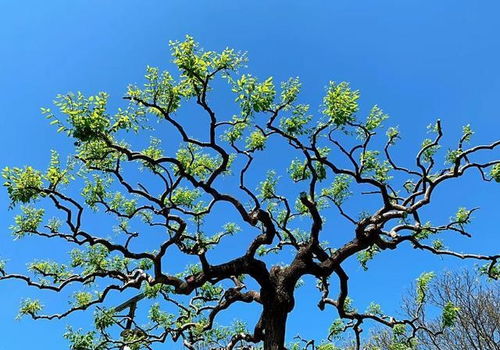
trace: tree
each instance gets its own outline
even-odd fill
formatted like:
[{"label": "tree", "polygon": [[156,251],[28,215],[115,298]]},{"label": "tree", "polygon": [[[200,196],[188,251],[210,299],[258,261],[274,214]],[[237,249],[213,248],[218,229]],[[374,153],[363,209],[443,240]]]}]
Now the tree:
[{"label": "tree", "polygon": [[[331,326],[331,335],[352,329],[359,350],[361,326],[365,320],[377,321],[402,333],[416,331],[416,321],[385,316],[375,304],[366,312],[359,312],[350,305],[348,276],[342,265],[356,255],[363,267],[381,250],[393,250],[406,243],[427,253],[482,261],[490,277],[500,276],[499,255],[494,256],[454,252],[446,249],[441,241],[427,242],[445,230],[469,237],[466,227],[475,209],[460,208],[451,221],[436,225],[423,220],[421,210],[430,203],[436,188],[475,169],[484,181],[500,181],[500,160],[483,160],[486,152],[499,147],[500,141],[472,147],[466,147],[474,132],[466,125],[457,146],[446,154],[447,167],[439,169],[436,161],[443,134],[440,120],[429,128],[436,136],[425,140],[417,154],[415,168],[398,165],[390,154],[400,135],[396,128],[386,129],[387,141],[379,152],[372,147],[387,115],[375,105],[364,119],[357,116],[359,93],[344,82],[328,84],[321,108],[321,117],[312,117],[308,105],[298,103],[301,84],[297,78],[289,79],[276,88],[272,78],[261,81],[251,75],[238,73],[247,59],[230,48],[219,52],[202,50],[190,36],[184,42],[171,42],[173,61],[180,71],[178,77],[148,66],[143,87],[130,85],[124,97],[128,105],[110,114],[106,92],[87,97],[81,93],[61,95],[56,99],[57,112],[41,109],[54,126],[73,140],[75,150],[65,165],[54,150],[46,172],[29,167],[4,169],[3,176],[12,207],[21,207],[12,229],[16,238],[32,236],[61,240],[73,246],[68,264],[47,260],[34,260],[25,274],[10,273],[2,262],[0,280],[20,280],[35,288],[61,293],[73,292],[72,307],[58,314],[43,314],[40,300],[23,300],[20,313],[38,319],[62,318],[77,311],[94,309],[95,329],[88,332],[70,329],[66,335],[73,349],[150,348],[166,340],[182,341],[187,348],[223,346],[229,349],[263,343],[264,349],[284,349],[287,317],[294,308],[294,291],[303,276],[313,276],[322,295],[318,305],[321,310],[332,305],[340,316]],[[216,326],[216,317],[237,302],[261,304],[261,317],[250,332],[239,322],[229,328]],[[352,232],[343,244],[334,247],[324,240],[325,231],[334,229],[325,221],[336,213],[352,225]],[[355,217],[346,209],[345,202],[358,196],[372,196],[379,209]],[[226,81],[235,97],[235,117],[221,119],[212,102],[217,97],[226,101],[228,93],[221,84]],[[263,172],[262,159],[269,159],[277,149],[276,161],[293,154],[286,176],[272,169]],[[331,275],[338,279],[338,297],[330,298]],[[423,274],[418,284],[424,294],[430,275]],[[270,262],[269,253],[277,253],[286,263]],[[230,251],[218,249],[228,241],[235,242]],[[190,263],[183,272],[175,272],[183,262]],[[181,104],[185,105],[189,119],[182,118]],[[115,224],[115,235],[105,232]],[[213,220],[222,228],[215,232]],[[152,137],[148,146],[143,139]]]},{"label": "tree", "polygon": [[[448,272],[433,280],[430,284],[425,296],[425,303],[421,305],[415,302],[415,293],[410,293],[410,297],[406,297],[404,303],[404,310],[407,317],[416,320],[417,327],[415,349],[428,350],[439,350],[500,349],[500,297],[498,285],[491,281],[487,282],[481,281],[476,274],[468,270],[464,270],[456,272]],[[398,347],[398,338],[396,334],[384,330],[374,334],[368,342],[368,349],[392,349]],[[438,317],[431,317],[432,311],[437,308],[445,311]]]}]

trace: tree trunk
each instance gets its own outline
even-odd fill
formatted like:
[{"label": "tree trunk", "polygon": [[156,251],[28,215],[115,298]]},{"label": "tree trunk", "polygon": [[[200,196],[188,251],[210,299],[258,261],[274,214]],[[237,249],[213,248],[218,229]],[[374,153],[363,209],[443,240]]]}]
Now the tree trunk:
[{"label": "tree trunk", "polygon": [[264,338],[264,350],[285,350],[285,341],[286,323],[288,315],[288,311],[282,307],[278,305],[274,305],[265,311]]}]

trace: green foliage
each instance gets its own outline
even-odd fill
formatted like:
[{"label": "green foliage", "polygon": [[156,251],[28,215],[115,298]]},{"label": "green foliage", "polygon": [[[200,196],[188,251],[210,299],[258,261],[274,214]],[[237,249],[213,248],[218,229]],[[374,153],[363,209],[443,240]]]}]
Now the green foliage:
[{"label": "green foliage", "polygon": [[220,157],[216,156],[212,156],[207,153],[203,153],[200,148],[200,147],[192,144],[188,144],[187,146],[182,147],[177,151],[176,155],[176,159],[180,162],[182,170],[188,174],[199,178],[204,179],[216,169],[221,163]]},{"label": "green foliage", "polygon": [[338,338],[344,331],[346,327],[346,326],[343,319],[338,318],[334,320],[330,326],[328,331],[329,333],[329,338]]},{"label": "green foliage", "polygon": [[359,98],[359,91],[355,91],[351,90],[348,83],[344,82],[337,84],[334,82],[330,82],[327,91],[326,95],[323,100],[324,108],[323,113],[331,119],[329,120],[337,126],[343,126],[354,121],[354,115],[358,110],[358,105],[357,101]]},{"label": "green foliage", "polygon": [[85,199],[85,203],[90,207],[95,210],[97,210],[97,203],[104,201],[108,197],[107,188],[109,184],[109,180],[97,175],[93,176],[94,181],[86,180],[86,183],[81,193],[82,197]]},{"label": "green foliage", "polygon": [[91,168],[104,169],[108,169],[113,168],[115,162],[118,156],[118,154],[110,148],[107,145],[105,141],[99,139],[95,139],[87,142],[78,144],[77,151],[77,157],[85,162],[85,167],[89,169]]},{"label": "green foliage", "polygon": [[267,172],[266,179],[260,183],[260,193],[259,195],[262,199],[267,200],[271,199],[275,196],[277,181],[278,183],[278,179],[275,171],[272,170]]},{"label": "green foliage", "polygon": [[197,189],[190,190],[190,189],[182,187],[178,187],[180,188],[175,189],[172,194],[169,200],[173,205],[183,207],[190,208],[194,208],[197,200],[199,199],[201,194],[199,190]]},{"label": "green foliage", "polygon": [[311,172],[310,171],[307,167],[306,165],[306,161],[301,161],[297,159],[291,161],[291,163],[288,169],[288,173],[289,173],[291,179],[295,182],[303,181],[303,180],[307,179],[311,176]]},{"label": "green foliage", "polygon": [[363,174],[367,174],[371,176],[376,180],[384,183],[390,180],[392,178],[388,174],[392,167],[388,161],[380,162],[378,158],[380,152],[367,150],[362,153],[360,159],[361,167],[361,171]]},{"label": "green foliage", "polygon": [[423,304],[425,300],[426,296],[426,294],[429,288],[429,284],[434,277],[435,277],[435,273],[433,272],[426,272],[422,274],[417,278],[416,283],[417,281],[416,288],[416,300],[417,304]]},{"label": "green foliage", "polygon": [[466,124],[468,125],[463,126],[462,131],[462,138],[463,142],[470,142],[472,135],[473,137],[474,132],[471,127],[470,124]]},{"label": "green foliage", "polygon": [[184,41],[171,41],[170,44],[173,58],[173,63],[177,65],[182,72],[182,76],[187,82],[196,86],[200,85],[204,79],[209,78],[213,72],[222,70],[227,71],[233,71],[240,67],[246,60],[244,54],[237,53],[232,49],[227,48],[219,53],[212,51],[206,51],[200,48],[191,36],[187,35]]},{"label": "green foliage", "polygon": [[[66,95],[58,95],[54,105],[59,107],[60,111],[67,116],[67,121],[70,125],[67,130],[70,135],[83,142],[97,138],[107,133],[110,126],[110,119],[106,112],[106,107],[109,95],[106,93],[102,92],[97,95],[87,98],[80,92],[74,94],[73,92]],[[53,122],[61,127],[63,124],[57,120]]]},{"label": "green foliage", "polygon": [[386,132],[386,136],[388,137],[388,141],[391,145],[395,144],[396,140],[400,138],[400,133],[397,127],[390,127]]},{"label": "green foliage", "polygon": [[39,226],[42,222],[45,211],[44,209],[38,209],[28,205],[26,206],[21,206],[21,214],[14,217],[15,225],[12,225],[10,228],[13,234],[16,239],[24,237],[25,235],[37,232]]},{"label": "green foliage", "polygon": [[458,157],[462,154],[462,150],[460,149],[453,150],[449,149],[447,152],[445,159],[445,162],[451,164],[455,164],[455,162],[460,158]]},{"label": "green foliage", "polygon": [[22,300],[18,315],[17,317],[18,319],[26,315],[29,315],[33,317],[38,315],[39,312],[43,309],[43,305],[41,304],[39,300],[33,299],[28,299],[30,298]]},{"label": "green foliage", "polygon": [[112,308],[108,309],[100,308],[98,309],[97,309],[94,315],[94,324],[96,328],[97,329],[101,331],[115,324],[114,315],[115,317],[115,310]]},{"label": "green foliage", "polygon": [[331,186],[327,188],[322,189],[321,195],[329,198],[338,205],[340,205],[352,194],[350,190],[350,186],[351,178],[347,175],[342,174],[336,176]]},{"label": "green foliage", "polygon": [[450,301],[444,305],[442,312],[442,323],[443,327],[452,327],[455,323],[456,319],[457,319],[460,308],[456,306]]},{"label": "green foliage", "polygon": [[51,158],[49,166],[45,175],[45,177],[48,181],[51,187],[55,188],[59,183],[65,184],[69,183],[70,179],[67,169],[61,169],[60,160],[59,154],[53,150],[51,152]]},{"label": "green foliage", "polygon": [[419,231],[415,234],[415,238],[419,240],[427,239],[428,237],[434,233],[434,232],[430,230],[432,226],[430,222],[426,222],[423,226],[420,227],[420,231]]},{"label": "green foliage", "polygon": [[380,316],[381,315],[383,315],[383,313],[380,305],[376,303],[372,302],[371,302],[368,307],[367,309],[367,313]]},{"label": "green foliage", "polygon": [[246,118],[240,118],[237,116],[233,116],[231,123],[231,127],[225,131],[221,138],[226,141],[232,143],[236,142],[238,140],[242,137],[245,130],[248,126],[248,122]]},{"label": "green foliage", "polygon": [[246,148],[252,151],[259,150],[264,150],[267,138],[260,130],[256,130],[250,134],[246,140]]},{"label": "green foliage", "polygon": [[406,325],[400,323],[393,326],[393,333],[398,336],[404,335],[406,332]]},{"label": "green foliage", "polygon": [[291,78],[286,81],[281,83],[281,102],[286,105],[290,105],[291,104],[296,100],[301,88],[301,84],[298,77],[294,78]]},{"label": "green foliage", "polygon": [[121,192],[115,192],[108,204],[111,209],[124,214],[128,216],[132,216],[135,212],[137,208],[137,202],[134,198],[129,200],[125,198]]},{"label": "green foliage", "polygon": [[118,264],[116,259],[124,259],[117,256],[112,258],[111,259],[109,251],[104,245],[100,244],[95,244],[97,245],[90,246],[85,249],[73,249],[70,254],[71,258],[71,267],[78,267],[83,269],[83,275],[88,275],[94,273],[94,272],[105,271],[117,265],[124,267],[123,264]]},{"label": "green foliage", "polygon": [[483,275],[487,275],[490,278],[496,280],[500,279],[500,264],[496,263],[492,265],[490,264],[486,264],[480,267],[479,268],[479,273]]},{"label": "green foliage", "polygon": [[50,277],[54,283],[61,283],[72,275],[68,270],[66,265],[57,263],[52,261],[44,260],[46,261],[37,261],[33,262],[28,265],[28,270],[32,272],[36,275],[40,275],[43,277]]},{"label": "green foliage", "polygon": [[[151,138],[150,145],[140,153],[150,158],[155,161],[162,157],[163,157],[163,151],[160,146],[162,141],[156,138]],[[156,169],[153,164],[152,164],[148,162],[144,162],[144,166],[145,166],[152,169]]]},{"label": "green foliage", "polygon": [[162,72],[156,67],[147,66],[145,77],[147,81],[142,91],[134,86],[129,86],[127,95],[133,98],[140,98],[141,100],[154,101],[155,103],[160,109],[152,108],[148,110],[160,117],[164,117],[163,113],[169,114],[176,111],[180,106],[181,98],[190,94],[188,87],[184,84],[176,84],[171,74],[165,71]]},{"label": "green foliage", "polygon": [[434,249],[439,250],[443,249],[444,247],[444,243],[440,240],[434,240],[432,243]]},{"label": "green foliage", "polygon": [[424,162],[431,162],[434,156],[441,146],[437,145],[433,145],[433,141],[430,139],[425,139],[422,144],[422,158]]},{"label": "green foliage", "polygon": [[172,326],[174,322],[174,315],[161,311],[159,303],[155,303],[150,307],[148,316],[151,321],[159,325],[164,328],[167,328]]},{"label": "green foliage", "polygon": [[242,116],[246,117],[251,115],[255,112],[262,112],[268,110],[272,107],[276,93],[275,87],[273,83],[273,78],[271,77],[260,83],[258,82],[257,78],[247,74],[248,75],[243,74],[233,85],[232,91],[237,94],[236,102],[239,102],[241,110]]},{"label": "green foliage", "polygon": [[2,175],[5,180],[4,185],[7,189],[8,194],[11,201],[11,206],[14,206],[18,203],[23,203],[25,204],[43,196],[43,178],[41,172],[29,166],[22,168],[3,168]]},{"label": "green foliage", "polygon": [[453,218],[451,218],[451,220],[457,222],[458,224],[462,226],[470,223],[471,221],[471,216],[472,210],[467,210],[466,208],[462,207],[460,207],[455,215],[455,217]]},{"label": "green foliage", "polygon": [[283,117],[280,121],[280,126],[283,131],[287,134],[292,136],[296,136],[310,133],[310,128],[307,128],[307,124],[311,121],[312,117],[309,113],[309,105],[300,104],[294,107],[291,111],[291,116],[287,117]]},{"label": "green foliage", "polygon": [[152,285],[146,282],[142,286],[145,297],[149,299],[153,299],[159,296],[161,292],[169,293],[172,291],[172,287],[159,283],[154,284]]},{"label": "green foliage", "polygon": [[358,253],[357,258],[363,269],[363,270],[367,271],[368,269],[367,263],[371,260],[373,259],[373,258],[380,250],[376,245],[372,245],[372,246]]},{"label": "green foliage", "polygon": [[317,350],[336,350],[338,349],[334,344],[330,343],[323,343],[319,345],[318,345],[316,349]]},{"label": "green foliage", "polygon": [[72,328],[68,328],[67,332],[64,334],[64,338],[70,342],[70,350],[91,350],[104,349],[104,347],[97,348],[95,345],[95,332],[90,332],[84,333],[80,330],[76,331],[73,331]]},{"label": "green foliage", "polygon": [[75,307],[85,307],[95,300],[94,296],[92,293],[83,291],[78,291],[73,294],[74,303],[73,303]]},{"label": "green foliage", "polygon": [[500,163],[497,163],[492,167],[490,171],[490,175],[495,181],[500,183]]},{"label": "green foliage", "polygon": [[369,114],[365,123],[365,128],[369,131],[371,132],[380,127],[383,121],[389,118],[389,116],[383,112],[383,110],[376,105],[374,106],[373,106]]}]

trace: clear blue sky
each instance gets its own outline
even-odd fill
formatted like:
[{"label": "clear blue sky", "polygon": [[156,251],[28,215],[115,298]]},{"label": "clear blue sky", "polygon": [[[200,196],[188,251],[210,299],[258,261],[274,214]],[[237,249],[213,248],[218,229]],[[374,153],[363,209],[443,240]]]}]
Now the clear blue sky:
[{"label": "clear blue sky", "polygon": [[[249,71],[262,78],[272,75],[278,80],[297,75],[303,80],[302,101],[318,104],[327,82],[346,80],[362,92],[362,106],[377,104],[392,116],[391,123],[399,126],[406,140],[398,151],[398,157],[412,156],[425,135],[426,125],[440,117],[447,132],[456,138],[462,125],[470,123],[475,131],[474,140],[488,142],[500,136],[498,101],[500,90],[500,23],[498,19],[500,4],[497,0],[474,1],[450,0],[283,1],[128,1],[79,0],[25,1],[3,1],[0,16],[0,166],[22,166],[28,163],[45,169],[50,149],[68,149],[69,142],[55,133],[38,111],[41,106],[50,106],[55,94],[80,90],[87,93],[107,90],[115,100],[120,98],[129,82],[140,81],[146,65],[167,66],[169,59],[168,42],[192,34],[206,49],[220,49],[227,46],[249,52]],[[427,257],[407,249],[397,253],[383,253],[365,273],[355,264],[347,266],[351,272],[353,297],[362,310],[372,300],[378,300],[386,311],[397,310],[401,294],[422,271],[460,267],[462,262]],[[458,250],[491,253],[498,251],[498,210],[499,186],[479,184],[477,177],[469,177],[462,183],[443,188],[428,215],[446,221],[458,206],[481,206],[472,229],[476,236],[470,241],[451,239],[449,244]],[[74,317],[67,321],[53,322],[14,321],[20,297],[34,294],[19,283],[2,283],[0,287],[2,337],[0,349],[66,349],[66,344],[61,336],[68,321],[82,324],[86,318]],[[32,255],[46,257],[53,247],[49,242],[30,240],[13,242],[8,229],[11,220],[6,193],[0,194],[0,256],[9,258],[12,266],[22,269]],[[316,312],[317,295],[306,288],[299,291],[297,309],[290,319],[289,335],[301,334],[319,338],[326,334],[326,326],[336,317],[334,311]],[[68,304],[65,300],[48,297],[56,311]],[[251,319],[256,309],[239,308],[240,314]]]}]

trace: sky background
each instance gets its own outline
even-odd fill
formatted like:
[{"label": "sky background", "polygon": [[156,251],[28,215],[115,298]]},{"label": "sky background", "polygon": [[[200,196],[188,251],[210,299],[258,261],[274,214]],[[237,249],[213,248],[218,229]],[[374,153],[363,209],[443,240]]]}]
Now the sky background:
[{"label": "sky background", "polygon": [[[274,76],[277,81],[298,75],[303,83],[302,101],[318,107],[328,80],[349,81],[354,89],[360,89],[363,109],[378,103],[391,117],[390,124],[398,125],[405,140],[397,151],[397,159],[412,158],[426,134],[426,126],[440,117],[451,141],[457,138],[463,125],[470,123],[475,131],[474,140],[481,143],[491,142],[500,135],[498,104],[500,84],[500,29],[498,1],[403,1],[399,0],[331,1],[128,1],[3,1],[0,16],[0,167],[30,165],[45,169],[51,149],[69,150],[72,143],[56,132],[40,114],[40,107],[49,107],[56,94],[80,90],[88,94],[106,90],[118,103],[128,83],[141,81],[146,64],[169,68],[168,40],[180,40],[187,34],[193,35],[204,48],[218,50],[228,46],[249,53],[248,71],[259,77]],[[372,299],[380,302],[386,311],[396,311],[405,288],[423,271],[461,268],[463,262],[435,258],[403,248],[399,253],[382,253],[364,273],[357,264],[350,264],[353,298],[363,310]],[[474,238],[465,242],[450,236],[450,246],[459,250],[489,253],[498,252],[498,202],[500,187],[493,184],[483,184],[474,176],[452,186],[444,186],[427,216],[446,221],[459,206],[481,207],[471,228]],[[14,321],[20,298],[35,294],[20,283],[0,283],[0,321],[4,334],[0,343],[0,350],[37,348],[58,350],[68,348],[61,336],[67,323],[81,324],[85,318],[78,316],[59,322],[34,322],[27,319]],[[60,246],[34,239],[13,242],[8,228],[13,219],[6,194],[3,190],[0,194],[0,256],[9,258],[9,266],[20,269],[34,256],[42,258]],[[297,308],[289,320],[289,338],[301,331],[303,336],[320,338],[326,335],[326,327],[336,317],[333,310],[317,313],[317,297],[306,288],[299,290]],[[68,304],[64,298],[48,296],[54,310],[61,310]],[[241,315],[251,320],[256,317],[256,308],[239,308]],[[498,150],[492,157],[499,158]]]}]

